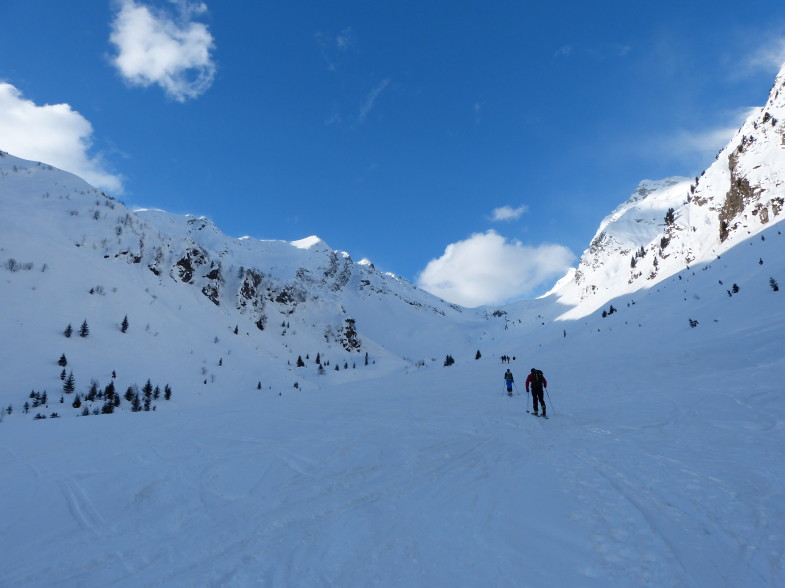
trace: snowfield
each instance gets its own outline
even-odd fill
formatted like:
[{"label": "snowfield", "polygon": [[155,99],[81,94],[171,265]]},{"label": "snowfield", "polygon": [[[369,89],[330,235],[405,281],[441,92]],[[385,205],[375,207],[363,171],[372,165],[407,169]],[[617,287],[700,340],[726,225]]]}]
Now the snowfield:
[{"label": "snowfield", "polygon": [[[184,389],[158,411],[32,421],[7,415],[0,431],[0,481],[4,490],[1,584],[11,586],[714,586],[781,586],[785,581],[785,418],[782,292],[774,292],[763,277],[785,273],[782,261],[763,269],[754,260],[783,248],[777,228],[731,252],[717,265],[676,278],[633,300],[615,301],[620,310],[604,319],[596,314],[582,322],[560,321],[518,333],[513,326],[481,344],[483,358],[459,357],[453,367],[408,368],[374,379],[277,393],[266,390],[211,395],[191,404]],[[549,381],[549,420],[530,417],[523,383],[530,364],[543,368]],[[507,398],[503,385],[502,349],[518,356],[511,366],[519,395]],[[734,272],[742,289],[731,297],[715,282],[723,272]],[[687,314],[701,321],[690,329]]]},{"label": "snowfield", "polygon": [[[360,587],[781,587],[785,585],[785,242],[781,229],[784,207],[785,69],[764,108],[754,114],[701,178],[648,182],[606,219],[576,268],[543,297],[496,308],[463,309],[311,237],[293,243],[226,237],[210,220],[129,209],[70,174],[0,152],[0,486],[0,587]],[[542,369],[548,381],[548,420],[532,417],[523,383],[531,368]],[[147,380],[173,391],[171,399],[147,397],[147,410],[132,410]],[[509,366],[516,377],[516,395],[506,396],[502,373]],[[92,385],[105,396],[89,399]]]}]

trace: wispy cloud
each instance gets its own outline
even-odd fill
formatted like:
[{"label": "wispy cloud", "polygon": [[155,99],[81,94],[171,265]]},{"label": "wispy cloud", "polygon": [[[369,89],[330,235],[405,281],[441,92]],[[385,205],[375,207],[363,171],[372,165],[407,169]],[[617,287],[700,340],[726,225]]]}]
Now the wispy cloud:
[{"label": "wispy cloud", "polygon": [[593,48],[585,47],[580,47],[576,48],[573,44],[567,44],[558,48],[554,54],[554,58],[567,58],[573,55],[583,55],[592,57],[596,59],[605,59],[609,57],[626,57],[632,50],[631,46],[624,44],[611,44]]},{"label": "wispy cloud", "polygon": [[647,142],[647,148],[653,149],[659,157],[664,157],[681,161],[688,165],[694,166],[698,164],[704,165],[712,160],[716,153],[726,146],[742,124],[751,116],[759,111],[760,107],[748,107],[738,110],[729,116],[730,124],[718,127],[691,129],[680,129],[666,137]]},{"label": "wispy cloud", "polygon": [[742,63],[742,67],[740,71],[751,73],[756,73],[762,71],[770,72],[779,70],[785,62],[785,38],[779,37],[766,39],[762,45],[751,53]]},{"label": "wispy cloud", "polygon": [[537,247],[524,246],[520,241],[510,241],[492,230],[485,233],[475,234],[465,240],[448,245],[442,257],[430,261],[418,278],[418,283],[423,289],[448,301],[471,307],[500,303],[530,295],[547,281],[560,278],[575,260],[574,254],[564,246],[552,244],[544,244]]},{"label": "wispy cloud", "polygon": [[391,80],[388,77],[378,84],[370,91],[361,107],[356,120],[356,125],[362,125],[372,110],[378,97],[388,86]]},{"label": "wispy cloud", "polygon": [[514,208],[508,205],[503,206],[493,210],[491,217],[492,221],[500,222],[517,220],[528,211],[528,207],[524,205]]},{"label": "wispy cloud", "polygon": [[92,142],[93,128],[89,121],[67,104],[37,105],[32,101],[24,98],[19,90],[9,83],[0,83],[0,148],[21,158],[44,162],[78,175],[95,187],[116,193],[122,192],[122,180],[119,176],[108,171],[101,157],[90,153]]},{"label": "wispy cloud", "polygon": [[356,43],[356,36],[352,28],[353,27],[345,27],[336,37],[335,44],[340,51],[347,51],[355,47]]},{"label": "wispy cloud", "polygon": [[357,45],[357,36],[351,26],[347,26],[336,35],[321,33],[316,33],[314,37],[319,47],[322,57],[325,61],[329,71],[334,72],[338,71],[339,54],[348,52],[356,49]]},{"label": "wispy cloud", "polygon": [[132,0],[121,0],[119,8],[111,27],[110,41],[116,48],[117,54],[112,57],[112,62],[128,84],[146,87],[152,85],[159,85],[168,96],[180,102],[200,96],[213,84],[216,68],[211,53],[214,48],[214,40],[206,25],[192,19],[206,14],[207,6],[203,3],[189,2],[185,0],[169,0],[175,6],[175,13],[153,8]]}]

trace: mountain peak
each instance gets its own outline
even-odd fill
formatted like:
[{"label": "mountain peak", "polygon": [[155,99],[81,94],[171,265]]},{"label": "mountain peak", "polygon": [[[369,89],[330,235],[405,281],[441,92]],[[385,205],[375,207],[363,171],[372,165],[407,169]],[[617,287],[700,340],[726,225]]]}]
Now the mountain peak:
[{"label": "mountain peak", "polygon": [[710,261],[742,240],[763,230],[769,225],[782,220],[785,200],[785,66],[778,75],[765,106],[755,110],[710,166],[695,179],[675,177],[657,181],[643,180],[630,197],[603,220],[589,247],[583,254],[571,279],[562,279],[552,291],[562,302],[576,306],[564,316],[582,316],[595,310],[614,297],[648,287],[697,263]]},{"label": "mountain peak", "polygon": [[313,248],[330,249],[328,245],[320,238],[317,236],[313,235],[303,239],[292,241],[291,245],[301,249],[311,249]]}]

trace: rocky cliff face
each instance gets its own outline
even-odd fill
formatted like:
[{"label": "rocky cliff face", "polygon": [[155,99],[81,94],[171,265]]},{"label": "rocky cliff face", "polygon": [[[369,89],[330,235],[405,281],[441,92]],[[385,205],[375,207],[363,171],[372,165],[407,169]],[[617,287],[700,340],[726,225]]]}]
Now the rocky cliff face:
[{"label": "rocky cliff face", "polygon": [[75,247],[92,260],[97,260],[108,270],[121,268],[130,283],[149,292],[161,288],[202,301],[205,313],[222,313],[233,324],[252,326],[263,333],[274,327],[277,336],[295,331],[310,340],[352,352],[364,351],[366,342],[387,350],[403,347],[390,340],[398,336],[372,324],[375,316],[396,315],[403,333],[414,332],[432,318],[451,324],[479,315],[443,301],[393,275],[378,271],[367,259],[355,263],[348,253],[334,250],[316,236],[293,242],[227,237],[209,219],[172,215],[158,210],[131,210],[72,175],[52,167],[2,154],[0,161],[0,180],[5,232],[0,247],[17,252],[12,259],[27,259],[35,241],[46,241],[51,252]]},{"label": "rocky cliff face", "polygon": [[765,105],[753,113],[707,169],[694,179],[672,178],[657,182],[643,181],[631,197],[604,220],[589,247],[583,254],[572,276],[562,280],[552,292],[564,303],[581,306],[580,313],[591,312],[616,296],[650,286],[695,264],[710,261],[742,240],[783,219],[785,196],[785,67],[777,77]]}]

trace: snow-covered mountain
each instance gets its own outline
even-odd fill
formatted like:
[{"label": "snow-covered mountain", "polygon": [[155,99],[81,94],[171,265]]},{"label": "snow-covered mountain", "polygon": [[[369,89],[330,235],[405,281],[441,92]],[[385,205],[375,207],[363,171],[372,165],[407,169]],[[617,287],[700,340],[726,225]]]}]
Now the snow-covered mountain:
[{"label": "snow-covered mountain", "polygon": [[604,219],[590,245],[581,257],[578,267],[552,290],[564,303],[577,306],[565,316],[577,317],[601,307],[616,296],[652,286],[694,264],[712,261],[745,239],[782,220],[785,193],[785,69],[777,77],[766,104],[752,114],[725,148],[719,152],[714,162],[697,178],[671,178],[661,181],[642,181],[629,199]]},{"label": "snow-covered mountain", "polygon": [[[0,586],[518,586],[780,586],[785,584],[785,461],[784,333],[785,239],[781,231],[785,142],[784,74],[780,73],[768,101],[699,178],[642,182],[631,198],[606,217],[577,267],[542,298],[474,311],[453,306],[312,237],[291,243],[227,237],[210,220],[128,208],[68,173],[4,153],[0,157],[0,404],[0,485],[5,493],[0,518]],[[548,377],[548,421],[527,417],[526,374],[535,365]],[[501,373],[509,366],[516,375],[516,396],[505,395]]]},{"label": "snow-covered mountain", "polygon": [[[211,384],[230,373],[231,388],[250,389],[261,381],[281,391],[325,371],[353,370],[342,378],[359,377],[357,367],[367,361],[391,366],[429,363],[446,353],[442,341],[464,339],[464,326],[485,320],[483,313],[448,304],[396,276],[379,272],[369,260],[354,262],[347,253],[333,250],[315,236],[295,242],[229,238],[206,218],[181,217],[154,210],[132,210],[74,176],[41,163],[29,162],[3,152],[0,156],[0,254],[3,258],[2,300],[14,311],[3,316],[3,331],[18,340],[14,361],[46,366],[75,344],[61,335],[69,324],[76,329],[86,322],[91,335],[66,355],[78,362],[83,352],[93,367],[83,378],[101,380],[113,371],[133,375],[138,384],[140,365],[156,365],[153,357],[167,357],[167,371],[192,374],[182,385]],[[5,386],[19,390],[52,389],[53,381],[41,369],[15,373]],[[308,362],[312,369],[295,370],[298,358]],[[217,371],[218,363],[236,367]],[[47,345],[53,332],[61,336]],[[125,318],[131,327],[120,331]],[[314,361],[318,354],[321,371]]]}]

